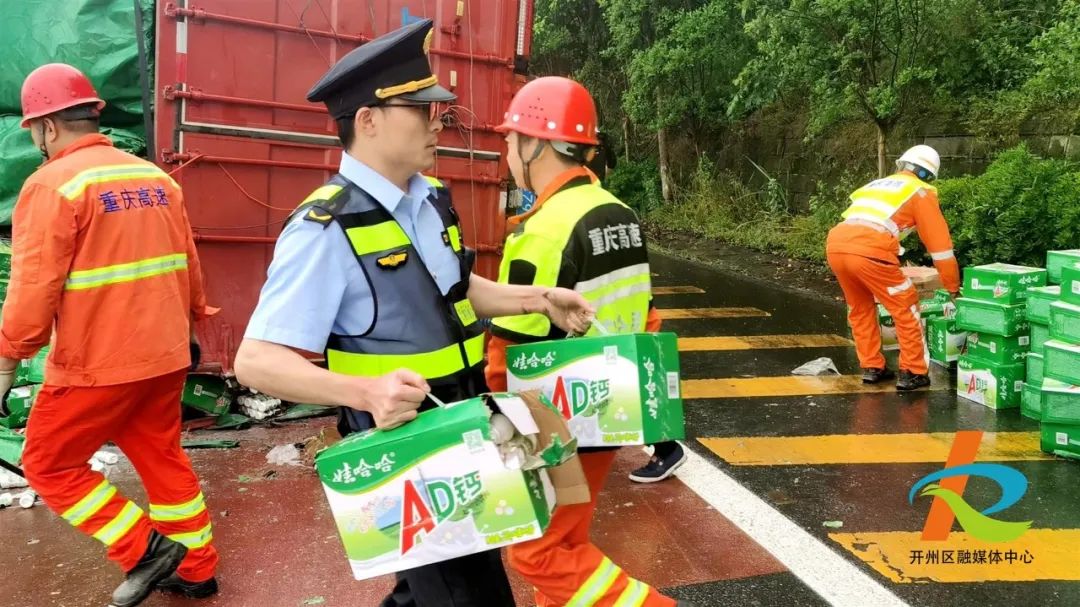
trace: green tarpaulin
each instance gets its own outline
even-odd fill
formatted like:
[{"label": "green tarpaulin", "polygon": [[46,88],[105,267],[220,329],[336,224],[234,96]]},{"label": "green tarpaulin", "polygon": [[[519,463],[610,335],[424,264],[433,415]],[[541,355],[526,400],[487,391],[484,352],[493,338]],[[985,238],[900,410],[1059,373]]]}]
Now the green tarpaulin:
[{"label": "green tarpaulin", "polygon": [[[23,79],[38,66],[54,62],[69,63],[86,73],[108,105],[103,113],[102,124],[120,148],[138,153],[145,148],[134,0],[28,0],[4,2],[4,13],[0,23],[0,56],[4,57],[4,74],[0,78],[0,225],[9,225],[14,202],[23,182],[41,162],[40,153],[33,147],[28,133],[19,127],[21,111],[20,94]],[[153,58],[154,0],[141,0],[148,57]]]}]

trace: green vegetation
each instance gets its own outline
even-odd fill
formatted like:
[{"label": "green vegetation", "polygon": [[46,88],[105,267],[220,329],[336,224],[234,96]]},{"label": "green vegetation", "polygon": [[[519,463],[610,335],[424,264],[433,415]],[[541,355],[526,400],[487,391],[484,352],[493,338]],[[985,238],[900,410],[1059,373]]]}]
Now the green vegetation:
[{"label": "green vegetation", "polygon": [[[537,74],[571,74],[591,89],[599,104],[602,127],[615,142],[620,161],[606,185],[658,226],[811,260],[823,260],[824,237],[837,221],[851,190],[892,168],[892,160],[927,131],[966,136],[967,148],[946,151],[940,186],[942,206],[952,226],[961,264],[997,261],[1040,263],[1045,249],[1080,246],[1079,165],[1064,158],[1079,156],[1080,138],[1060,137],[1054,145],[1034,145],[1027,139],[1074,133],[1080,118],[1080,0],[610,0],[538,0],[532,71]],[[813,153],[814,166],[800,172],[814,193],[791,194],[791,171],[768,168],[769,146],[785,147],[787,140],[743,145],[776,125],[796,133],[797,143]],[[916,257],[922,253],[914,239],[905,243]]]}]

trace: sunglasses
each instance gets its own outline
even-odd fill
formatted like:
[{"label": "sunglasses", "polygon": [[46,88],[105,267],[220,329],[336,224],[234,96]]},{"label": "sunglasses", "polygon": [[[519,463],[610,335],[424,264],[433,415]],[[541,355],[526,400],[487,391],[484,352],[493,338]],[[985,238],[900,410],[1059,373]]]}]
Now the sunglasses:
[{"label": "sunglasses", "polygon": [[422,112],[426,110],[427,117],[429,121],[434,121],[439,118],[443,114],[442,104],[438,102],[396,102],[394,103],[382,103],[379,107],[391,108],[395,107],[414,108]]}]

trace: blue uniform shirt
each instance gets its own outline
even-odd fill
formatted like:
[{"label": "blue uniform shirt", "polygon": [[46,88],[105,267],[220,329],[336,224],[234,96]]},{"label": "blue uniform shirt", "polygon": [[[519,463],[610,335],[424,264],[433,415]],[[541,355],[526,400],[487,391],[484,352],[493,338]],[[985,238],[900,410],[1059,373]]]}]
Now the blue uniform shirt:
[{"label": "blue uniform shirt", "polygon": [[[245,338],[261,340],[313,352],[323,352],[330,334],[353,335],[365,332],[371,324],[375,308],[370,287],[356,259],[345,233],[336,225],[326,226],[297,217],[287,225],[277,241],[272,262],[256,308],[245,333]],[[344,177],[362,188],[387,210],[402,227],[444,294],[462,278],[457,256],[442,238],[443,223],[431,200],[435,190],[422,175],[417,174],[410,179],[408,193],[403,192],[383,176],[361,162],[343,152],[339,172]]]}]

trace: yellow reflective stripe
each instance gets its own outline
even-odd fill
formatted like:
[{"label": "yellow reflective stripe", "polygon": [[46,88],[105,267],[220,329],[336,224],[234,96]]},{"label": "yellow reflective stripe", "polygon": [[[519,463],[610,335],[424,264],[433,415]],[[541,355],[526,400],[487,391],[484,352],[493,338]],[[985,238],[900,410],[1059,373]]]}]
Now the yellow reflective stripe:
[{"label": "yellow reflective stripe", "polygon": [[325,185],[318,188],[302,201],[298,206],[302,206],[314,201],[327,200],[331,199],[343,190],[343,186],[335,185]]},{"label": "yellow reflective stripe", "polygon": [[877,199],[869,198],[859,198],[854,200],[845,213],[849,215],[857,213],[866,214],[882,219],[890,219],[902,205],[894,206],[888,202]]},{"label": "yellow reflective stripe", "polygon": [[65,285],[65,290],[75,290],[92,288],[105,285],[133,281],[163,274],[187,269],[187,253],[179,253],[165,256],[146,259],[128,263],[86,270],[71,271]]},{"label": "yellow reflective stripe", "polygon": [[462,247],[461,237],[459,228],[456,226],[451,226],[447,228],[447,233],[450,245],[454,252],[459,252]]},{"label": "yellow reflective stripe", "polygon": [[576,282],[573,289],[587,298],[594,291],[610,286],[616,283],[624,282],[628,279],[635,279],[643,275],[646,279],[651,279],[649,264],[647,262],[621,268],[585,281]]},{"label": "yellow reflective stripe", "polygon": [[178,521],[192,518],[206,510],[203,494],[200,492],[195,498],[185,503],[172,505],[158,505],[151,503],[149,507],[151,520],[158,521]]},{"label": "yellow reflective stripe", "polygon": [[77,174],[56,190],[68,200],[73,200],[84,192],[86,188],[93,184],[135,179],[147,178],[164,179],[175,185],[169,176],[156,166],[143,163],[141,164],[117,165],[101,168],[90,169]]},{"label": "yellow reflective stripe", "polygon": [[[467,368],[462,359],[458,343],[435,351],[415,354],[374,354],[352,353],[329,349],[327,353],[327,362],[332,371],[355,376],[376,377],[401,368],[409,369],[428,379],[440,378],[457,373]],[[469,368],[483,361],[484,336],[480,334],[466,341],[465,346]]]},{"label": "yellow reflective stripe", "polygon": [[111,546],[125,535],[137,522],[142,515],[142,510],[132,502],[128,501],[118,515],[94,534],[93,537],[97,539],[107,546]]},{"label": "yellow reflective stripe", "polygon": [[547,337],[551,331],[551,323],[547,316],[540,314],[528,314],[494,318],[492,322],[495,326],[523,335],[535,337]]},{"label": "yellow reflective stripe", "polygon": [[635,273],[622,278],[617,271],[609,274],[614,280],[590,291],[582,291],[575,287],[578,292],[597,308],[609,305],[623,298],[638,294],[651,292],[651,279],[647,264],[640,264],[646,267],[646,271]]},{"label": "yellow reflective stripe", "polygon": [[104,480],[77,503],[62,514],[61,516],[73,526],[77,526],[82,524],[107,504],[117,491],[107,480]]},{"label": "yellow reflective stripe", "polygon": [[364,255],[407,246],[411,243],[408,237],[396,221],[388,221],[376,225],[350,228],[346,230],[354,251],[358,255]]},{"label": "yellow reflective stripe", "polygon": [[200,530],[193,532],[183,533],[167,535],[168,538],[185,546],[190,550],[200,548],[205,546],[211,542],[213,538],[212,531],[212,524],[208,524]]},{"label": "yellow reflective stripe", "polygon": [[644,602],[648,595],[649,587],[637,580],[630,578],[627,587],[614,604],[614,607],[640,607]]},{"label": "yellow reflective stripe", "polygon": [[874,181],[855,191],[850,197],[852,203],[842,215],[845,219],[857,216],[873,218],[880,220],[888,220],[910,199],[921,189],[930,188],[925,183],[909,175],[895,174],[888,177]]},{"label": "yellow reflective stripe", "polygon": [[423,175],[424,179],[428,182],[428,184],[436,188],[440,188],[445,189],[444,184],[438,179],[434,177]]},{"label": "yellow reflective stripe", "polygon": [[565,607],[592,607],[611,587],[622,571],[612,563],[609,558],[604,557],[600,565],[572,597],[567,603]]}]

